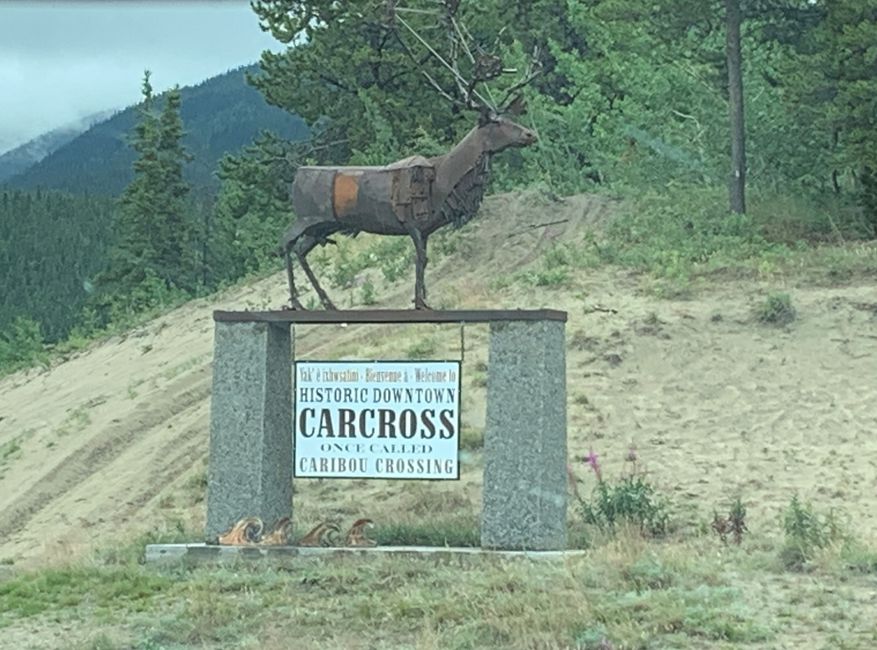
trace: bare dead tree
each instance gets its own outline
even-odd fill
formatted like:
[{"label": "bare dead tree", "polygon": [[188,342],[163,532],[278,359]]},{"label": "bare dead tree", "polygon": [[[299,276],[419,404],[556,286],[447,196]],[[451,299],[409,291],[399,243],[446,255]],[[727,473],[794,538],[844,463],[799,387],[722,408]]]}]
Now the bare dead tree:
[{"label": "bare dead tree", "polygon": [[[475,216],[482,201],[489,176],[491,156],[511,147],[524,147],[535,143],[537,138],[534,132],[501,115],[523,111],[521,90],[540,73],[535,52],[531,63],[518,80],[507,89],[500,102],[495,104],[478,87],[504,74],[518,71],[505,69],[499,58],[470,44],[467,30],[456,18],[458,2],[447,1],[443,3],[445,25],[450,36],[451,52],[445,58],[404,20],[402,9],[393,2],[387,4],[387,23],[411,36],[450,73],[455,84],[449,89],[428,72],[397,32],[397,37],[414,65],[439,96],[463,109],[478,112],[478,124],[446,154],[429,158],[417,155],[380,167],[299,167],[293,182],[292,203],[297,219],[281,236],[279,253],[285,257],[292,309],[303,309],[294,283],[292,260],[293,253],[326,310],[336,309],[307,262],[307,255],[318,244],[335,243],[329,238],[336,233],[352,235],[363,232],[385,235],[408,235],[413,240],[416,256],[414,305],[416,309],[427,309],[425,279],[428,237],[435,231],[449,224],[461,225]],[[473,72],[468,80],[460,71],[459,59],[467,58]]]}]

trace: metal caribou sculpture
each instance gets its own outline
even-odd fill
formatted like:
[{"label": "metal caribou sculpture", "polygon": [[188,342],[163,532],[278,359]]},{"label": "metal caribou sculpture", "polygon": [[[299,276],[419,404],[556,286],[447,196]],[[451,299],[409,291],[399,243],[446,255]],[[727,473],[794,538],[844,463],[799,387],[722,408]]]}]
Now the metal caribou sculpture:
[{"label": "metal caribou sculpture", "polygon": [[523,147],[533,144],[537,139],[534,132],[502,116],[511,107],[520,110],[523,104],[518,91],[536,75],[530,70],[508,90],[499,106],[492,105],[475,90],[478,83],[497,77],[504,71],[496,56],[480,55],[477,60],[468,47],[463,45],[473,62],[476,74],[472,81],[463,80],[456,63],[450,64],[429,49],[454,75],[459,97],[454,97],[422,70],[429,81],[444,97],[465,108],[480,112],[479,124],[447,153],[436,157],[413,156],[382,167],[299,167],[293,181],[292,204],[298,219],[282,234],[279,253],[285,254],[292,308],[303,309],[293,280],[292,257],[294,253],[325,309],[336,309],[306,261],[307,255],[316,245],[331,242],[329,237],[336,233],[355,234],[363,232],[385,235],[407,235],[413,239],[416,256],[414,305],[416,309],[427,309],[425,279],[428,237],[447,224],[461,225],[475,216],[482,200],[489,174],[491,156],[511,147]]}]

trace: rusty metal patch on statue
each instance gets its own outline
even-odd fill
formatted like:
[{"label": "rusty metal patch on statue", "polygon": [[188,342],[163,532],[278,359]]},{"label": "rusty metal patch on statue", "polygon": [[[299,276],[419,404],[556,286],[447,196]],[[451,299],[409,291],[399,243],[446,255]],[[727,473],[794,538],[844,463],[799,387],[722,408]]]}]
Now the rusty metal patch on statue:
[{"label": "rusty metal patch on statue", "polygon": [[393,172],[391,187],[391,200],[395,213],[401,222],[413,219],[415,223],[427,218],[431,212],[432,185],[435,178],[435,168],[425,159],[419,156],[415,156],[388,167]]},{"label": "rusty metal patch on statue", "polygon": [[349,173],[339,172],[335,174],[333,185],[333,207],[335,218],[341,218],[355,212],[357,204],[359,189],[359,182],[361,177],[361,173]]}]

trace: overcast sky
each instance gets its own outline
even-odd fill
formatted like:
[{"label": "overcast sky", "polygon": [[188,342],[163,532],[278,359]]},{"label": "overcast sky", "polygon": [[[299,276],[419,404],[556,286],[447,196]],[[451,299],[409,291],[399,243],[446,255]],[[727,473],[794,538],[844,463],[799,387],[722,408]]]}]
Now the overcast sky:
[{"label": "overcast sky", "polygon": [[152,70],[152,84],[157,93],[175,85],[189,85],[239,66],[257,61],[264,49],[279,51],[285,47],[260,30],[257,18],[245,0],[179,1],[126,1],[84,2],[77,0],[36,1],[0,0],[0,153],[49,130],[104,110],[122,108],[139,101],[143,70]]}]

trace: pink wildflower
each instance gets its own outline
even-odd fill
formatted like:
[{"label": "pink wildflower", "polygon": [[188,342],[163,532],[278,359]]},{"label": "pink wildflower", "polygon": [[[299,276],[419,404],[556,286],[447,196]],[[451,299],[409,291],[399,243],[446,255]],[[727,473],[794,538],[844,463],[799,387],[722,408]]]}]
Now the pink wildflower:
[{"label": "pink wildflower", "polygon": [[583,458],[584,462],[589,465],[596,475],[598,480],[602,480],[601,468],[598,460],[598,456],[593,450],[589,450],[588,455]]}]

